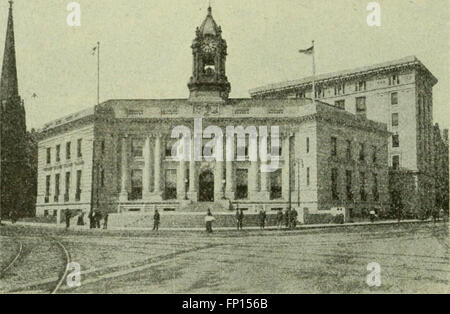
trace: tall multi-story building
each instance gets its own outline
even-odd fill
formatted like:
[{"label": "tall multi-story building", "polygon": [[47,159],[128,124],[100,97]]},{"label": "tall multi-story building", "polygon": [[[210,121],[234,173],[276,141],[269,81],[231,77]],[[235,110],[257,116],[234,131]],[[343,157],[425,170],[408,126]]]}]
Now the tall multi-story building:
[{"label": "tall multi-story building", "polygon": [[0,113],[0,147],[1,151],[0,170],[1,183],[0,194],[0,205],[1,211],[0,215],[4,216],[8,216],[10,212],[19,214],[25,205],[23,194],[25,190],[26,162],[26,131],[24,103],[19,94],[17,74],[14,31],[12,1],[10,1],[9,15],[8,18],[2,70],[0,84],[0,100],[1,104]]},{"label": "tall multi-story building", "polygon": [[434,165],[436,197],[436,208],[440,209],[444,209],[448,215],[449,205],[449,196],[450,192],[449,189],[449,144],[448,129],[444,129],[441,131],[437,122],[434,127]]},{"label": "tall multi-story building", "polygon": [[[388,161],[394,175],[400,173],[406,193],[403,198],[406,211],[415,210],[423,208],[433,208],[435,204],[435,188],[433,156],[434,149],[433,104],[433,87],[438,81],[428,69],[416,57],[413,56],[376,65],[316,76],[315,95],[316,99],[332,104],[354,114],[376,121],[387,124],[389,130],[392,134],[388,146]],[[282,98],[291,99],[312,97],[312,78],[308,77],[303,79],[273,84],[250,90],[253,99],[277,99]]]},{"label": "tall multi-story building", "polygon": [[[262,209],[271,212],[293,206],[314,213],[326,212],[335,207],[347,207],[358,211],[371,208],[383,209],[389,206],[387,152],[389,133],[385,124],[359,117],[335,105],[309,99],[229,99],[230,86],[225,69],[227,45],[209,7],[207,16],[197,31],[192,45],[193,61],[193,72],[188,84],[189,99],[109,100],[95,107],[46,124],[41,131],[39,151],[37,211],[39,215],[57,213],[66,208],[83,211],[99,210],[113,213],[148,212],[157,209],[163,212],[176,212],[203,211],[208,207],[231,214],[229,204],[255,213]],[[183,137],[190,142],[182,148],[189,152],[188,158],[174,159],[173,148],[180,135],[173,130],[183,130]],[[266,147],[278,165],[270,171],[263,169],[269,163],[260,155],[266,138],[271,142]],[[213,150],[213,158],[206,158],[212,137],[216,140]],[[201,154],[195,156],[198,147]],[[266,126],[267,134],[261,133]]]}]

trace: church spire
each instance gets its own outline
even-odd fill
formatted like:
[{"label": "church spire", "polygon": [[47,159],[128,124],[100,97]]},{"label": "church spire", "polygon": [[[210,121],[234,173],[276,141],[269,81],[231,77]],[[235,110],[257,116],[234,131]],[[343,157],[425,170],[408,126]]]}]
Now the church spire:
[{"label": "church spire", "polygon": [[18,86],[17,73],[16,62],[15,43],[14,34],[13,11],[13,1],[10,0],[9,14],[8,19],[6,37],[1,78],[0,85],[0,100],[4,100],[18,96]]}]

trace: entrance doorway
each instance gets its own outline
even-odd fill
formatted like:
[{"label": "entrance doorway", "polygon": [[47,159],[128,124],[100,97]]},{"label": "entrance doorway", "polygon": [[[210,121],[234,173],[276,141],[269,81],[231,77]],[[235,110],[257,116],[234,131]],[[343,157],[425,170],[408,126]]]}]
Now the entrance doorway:
[{"label": "entrance doorway", "polygon": [[209,170],[205,170],[200,174],[199,179],[199,201],[202,202],[213,202],[214,200],[214,174]]}]

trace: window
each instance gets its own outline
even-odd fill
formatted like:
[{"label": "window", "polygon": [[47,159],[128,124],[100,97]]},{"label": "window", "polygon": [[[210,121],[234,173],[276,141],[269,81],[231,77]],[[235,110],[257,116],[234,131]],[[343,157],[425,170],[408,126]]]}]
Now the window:
[{"label": "window", "polygon": [[331,174],[331,182],[332,198],[333,200],[337,200],[339,199],[338,190],[338,170],[335,168],[333,168]]},{"label": "window", "polygon": [[356,113],[359,114],[365,114],[366,112],[366,97],[357,97],[356,100]]},{"label": "window", "polygon": [[310,151],[310,140],[308,136],[306,139],[306,152],[309,153]]},{"label": "window", "polygon": [[80,158],[82,157],[82,139],[78,139],[77,144],[77,157]]},{"label": "window", "polygon": [[[176,156],[172,156],[172,148],[175,144],[177,140],[175,139],[171,139],[166,141],[165,152],[165,157],[167,158],[171,158]],[[203,151],[203,146],[202,148],[202,153]]]},{"label": "window", "polygon": [[399,114],[397,113],[393,113],[392,116],[392,126],[398,126],[399,124]]},{"label": "window", "polygon": [[351,160],[352,158],[352,144],[351,140],[346,140],[347,147],[346,150],[346,156],[348,160]]},{"label": "window", "polygon": [[237,169],[236,172],[236,198],[239,199],[247,199],[248,197],[248,170],[246,169]]},{"label": "window", "polygon": [[398,94],[397,92],[393,92],[392,94],[391,92],[391,105],[398,105]]},{"label": "window", "polygon": [[361,201],[366,201],[367,199],[367,197],[365,189],[366,181],[365,174],[364,172],[360,172],[360,193]]},{"label": "window", "polygon": [[335,137],[331,137],[331,156],[337,156],[337,138]]},{"label": "window", "polygon": [[67,142],[66,145],[66,159],[69,160],[71,159],[71,142]]},{"label": "window", "polygon": [[141,200],[142,198],[142,177],[143,171],[140,169],[135,169],[131,171],[131,189],[130,200]]},{"label": "window", "polygon": [[49,203],[50,190],[51,182],[51,177],[52,176],[48,175],[46,177],[46,189],[44,202],[47,203]]},{"label": "window", "polygon": [[366,81],[360,81],[355,83],[355,91],[365,91],[366,89]]},{"label": "window", "polygon": [[80,201],[81,197],[81,186],[82,170],[77,170],[76,183],[76,192],[75,199],[76,201]]},{"label": "window", "polygon": [[60,189],[60,174],[56,174],[55,177],[55,190],[54,201],[57,202],[59,201]]},{"label": "window", "polygon": [[394,74],[389,77],[389,85],[396,85],[400,84],[399,74],[398,76],[398,74]]},{"label": "window", "polygon": [[101,176],[100,181],[101,187],[105,187],[105,172],[103,168],[101,171]]},{"label": "window", "polygon": [[307,170],[307,186],[311,185],[310,184],[310,169],[308,166],[306,170]]},{"label": "window", "polygon": [[104,154],[105,152],[105,140],[102,140],[101,143],[101,153]]},{"label": "window", "polygon": [[177,173],[176,169],[168,169],[170,170],[166,170],[165,176],[165,199],[170,200],[176,199],[177,197]]},{"label": "window", "polygon": [[66,172],[65,181],[65,190],[64,201],[67,202],[69,201],[70,197],[70,188],[71,174],[70,172]]},{"label": "window", "polygon": [[345,109],[345,100],[339,100],[335,101],[335,106],[340,109]]},{"label": "window", "polygon": [[394,148],[398,148],[399,146],[399,136],[398,134],[394,134],[392,137],[392,145]]},{"label": "window", "polygon": [[360,143],[360,150],[359,159],[360,161],[364,161],[365,159],[365,145],[364,143]]},{"label": "window", "polygon": [[372,162],[375,163],[377,162],[377,148],[376,146],[372,146]]},{"label": "window", "polygon": [[396,155],[392,156],[392,166],[394,170],[398,170],[400,166],[399,157],[399,155]]},{"label": "window", "polygon": [[47,164],[50,164],[51,162],[51,148],[47,148],[46,153],[46,160]]},{"label": "window", "polygon": [[341,83],[337,84],[334,88],[334,90],[336,97],[337,95],[341,95],[345,94],[345,83]]},{"label": "window", "polygon": [[378,178],[376,173],[373,173],[373,181],[372,192],[374,201],[378,201],[379,200],[378,183]]},{"label": "window", "polygon": [[346,190],[347,200],[353,200],[352,183],[352,171],[350,170],[346,170]]},{"label": "window", "polygon": [[143,155],[143,151],[144,141],[141,139],[132,139],[132,156],[135,157],[142,157]]},{"label": "window", "polygon": [[57,145],[56,148],[56,162],[60,162],[60,157],[61,145]]},{"label": "window", "polygon": [[324,88],[317,86],[315,88],[315,94],[316,98],[320,98],[325,96],[325,92]]},{"label": "window", "polygon": [[282,198],[282,174],[281,169],[279,169],[274,172],[270,173],[270,198],[271,200],[280,199]]}]

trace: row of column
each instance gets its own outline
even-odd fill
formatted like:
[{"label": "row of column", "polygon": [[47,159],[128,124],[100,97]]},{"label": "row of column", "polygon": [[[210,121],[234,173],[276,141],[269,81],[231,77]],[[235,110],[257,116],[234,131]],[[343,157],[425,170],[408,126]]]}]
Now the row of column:
[{"label": "row of column", "polygon": [[[143,200],[149,200],[158,201],[162,200],[163,190],[163,169],[162,165],[163,157],[163,149],[164,141],[162,135],[157,135],[152,142],[152,137],[148,136],[145,141],[143,152],[144,165],[142,178]],[[234,139],[226,143],[226,157],[225,161],[215,161],[214,172],[214,196],[216,200],[227,198],[233,200],[235,196],[236,177],[235,172],[234,161],[231,161],[235,150]],[[187,162],[183,160],[179,161],[177,176],[177,195],[179,200],[188,199],[194,201],[198,201],[198,162],[195,161],[194,154],[194,139],[190,141],[189,179],[187,176]],[[251,161],[248,174],[248,190],[250,199],[269,200],[270,172],[260,171],[261,162],[259,159],[255,161]],[[120,201],[128,201],[129,163],[129,142],[127,137],[122,138],[121,159],[121,186]],[[289,196],[290,188],[290,135],[282,138],[284,161],[282,168],[283,188],[283,198],[287,200]],[[190,188],[186,190],[187,184]]]}]

